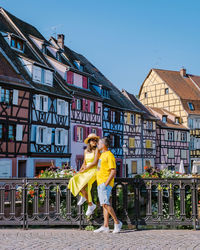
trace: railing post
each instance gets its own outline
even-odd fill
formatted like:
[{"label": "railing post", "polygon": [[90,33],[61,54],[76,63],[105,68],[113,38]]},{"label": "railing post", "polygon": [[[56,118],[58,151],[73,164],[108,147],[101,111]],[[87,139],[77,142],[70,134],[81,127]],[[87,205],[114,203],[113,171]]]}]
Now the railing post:
[{"label": "railing post", "polygon": [[27,216],[27,179],[25,178],[22,180],[23,184],[23,199],[22,204],[23,202],[23,229],[25,229],[23,230],[28,229]]},{"label": "railing post", "polygon": [[196,200],[197,194],[196,196],[197,190],[196,180],[194,177],[192,180],[193,183],[192,188],[192,208],[193,224],[193,229],[196,230],[197,222],[197,198]]}]

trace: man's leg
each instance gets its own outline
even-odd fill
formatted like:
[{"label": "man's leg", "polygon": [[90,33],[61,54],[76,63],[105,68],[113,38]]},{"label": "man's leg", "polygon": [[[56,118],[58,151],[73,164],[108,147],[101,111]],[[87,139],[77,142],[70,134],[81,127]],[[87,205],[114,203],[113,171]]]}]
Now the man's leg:
[{"label": "man's leg", "polygon": [[103,208],[104,222],[104,227],[108,227],[109,225],[109,214],[107,210],[104,206],[103,204]]},{"label": "man's leg", "polygon": [[[114,211],[114,210],[110,205],[104,204],[103,207],[107,210],[108,214],[110,214],[111,215],[113,219],[115,224],[119,224],[119,222]],[[108,216],[109,218],[109,215]]]}]

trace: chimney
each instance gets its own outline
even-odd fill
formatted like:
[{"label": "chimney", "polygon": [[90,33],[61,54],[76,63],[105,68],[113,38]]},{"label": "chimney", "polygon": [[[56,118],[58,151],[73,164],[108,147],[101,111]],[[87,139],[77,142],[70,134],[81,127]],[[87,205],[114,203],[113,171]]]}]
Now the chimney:
[{"label": "chimney", "polygon": [[64,49],[64,38],[65,38],[64,34],[58,34],[57,36],[57,40],[58,44],[61,49]]},{"label": "chimney", "polygon": [[184,67],[180,69],[180,74],[182,77],[186,77],[186,69]]}]

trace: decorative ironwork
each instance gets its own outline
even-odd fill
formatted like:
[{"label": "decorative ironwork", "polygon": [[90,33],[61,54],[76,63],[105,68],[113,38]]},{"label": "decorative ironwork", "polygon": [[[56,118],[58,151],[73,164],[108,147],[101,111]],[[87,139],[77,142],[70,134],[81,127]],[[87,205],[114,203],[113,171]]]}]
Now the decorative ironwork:
[{"label": "decorative ironwork", "polygon": [[[195,230],[200,221],[198,213],[200,213],[198,203],[200,191],[200,179],[194,178],[166,179],[148,179],[126,178],[116,178],[114,187],[112,191],[112,204],[116,212],[118,217],[122,220],[124,224],[130,224],[138,226],[143,225],[150,225],[154,226],[159,225],[182,226],[180,225],[192,226]],[[90,224],[91,222],[86,219],[82,207],[77,206],[77,199],[73,197],[67,187],[68,183],[68,179],[44,179],[24,178],[22,179],[0,179],[0,225],[20,225],[24,228],[33,225],[76,225],[81,226]],[[93,225],[101,224],[103,219],[101,209],[99,206],[92,219]]]}]

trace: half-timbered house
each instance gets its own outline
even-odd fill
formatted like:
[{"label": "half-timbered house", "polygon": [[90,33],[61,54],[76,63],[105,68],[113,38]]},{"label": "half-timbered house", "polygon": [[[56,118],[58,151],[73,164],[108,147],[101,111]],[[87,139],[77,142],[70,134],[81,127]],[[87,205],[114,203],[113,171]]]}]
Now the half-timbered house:
[{"label": "half-timbered house", "polygon": [[151,107],[164,108],[173,113],[182,120],[180,122],[186,127],[190,128],[190,167],[194,160],[200,162],[200,104],[200,77],[187,73],[185,69],[181,69],[180,72],[176,71],[156,69],[152,69],[141,86],[139,95],[140,99],[143,104]]},{"label": "half-timbered house", "polygon": [[180,166],[181,160],[187,173],[189,169],[189,146],[190,136],[189,129],[184,126],[184,125],[180,123],[180,117],[162,108],[148,107],[148,108],[156,118],[158,118],[157,122],[156,135],[156,156],[155,165],[161,169],[166,168],[178,171]]},{"label": "half-timbered house", "polygon": [[135,107],[135,112],[125,112],[124,133],[124,140],[126,145],[128,145],[127,149],[127,157],[126,155],[127,160],[128,170],[129,176],[133,176],[136,174],[141,174],[144,170],[144,166],[155,166],[156,148],[156,119],[142,103],[133,95],[129,93],[125,90],[122,90],[122,92],[126,98],[130,100]]},{"label": "half-timbered house", "polygon": [[56,76],[54,69],[35,44],[30,36],[34,36],[44,40],[44,44],[46,42],[42,35],[38,31],[37,29],[17,18],[1,8],[0,11],[0,19],[1,23],[0,27],[2,44],[3,48],[10,59],[15,62],[15,64],[21,74],[24,78],[32,87],[30,92],[29,101],[29,112],[28,119],[29,123],[28,154],[26,176],[32,176],[37,175],[40,171],[49,167],[52,160],[55,165],[60,166],[70,160],[69,137],[70,119],[70,107],[69,103],[72,99],[70,92]]},{"label": "half-timbered house", "polygon": [[20,75],[20,73],[5,53],[1,47],[0,49],[0,178],[7,178],[11,177],[16,176],[22,177],[26,175],[26,165],[28,149],[29,127],[29,110],[30,86]]}]

